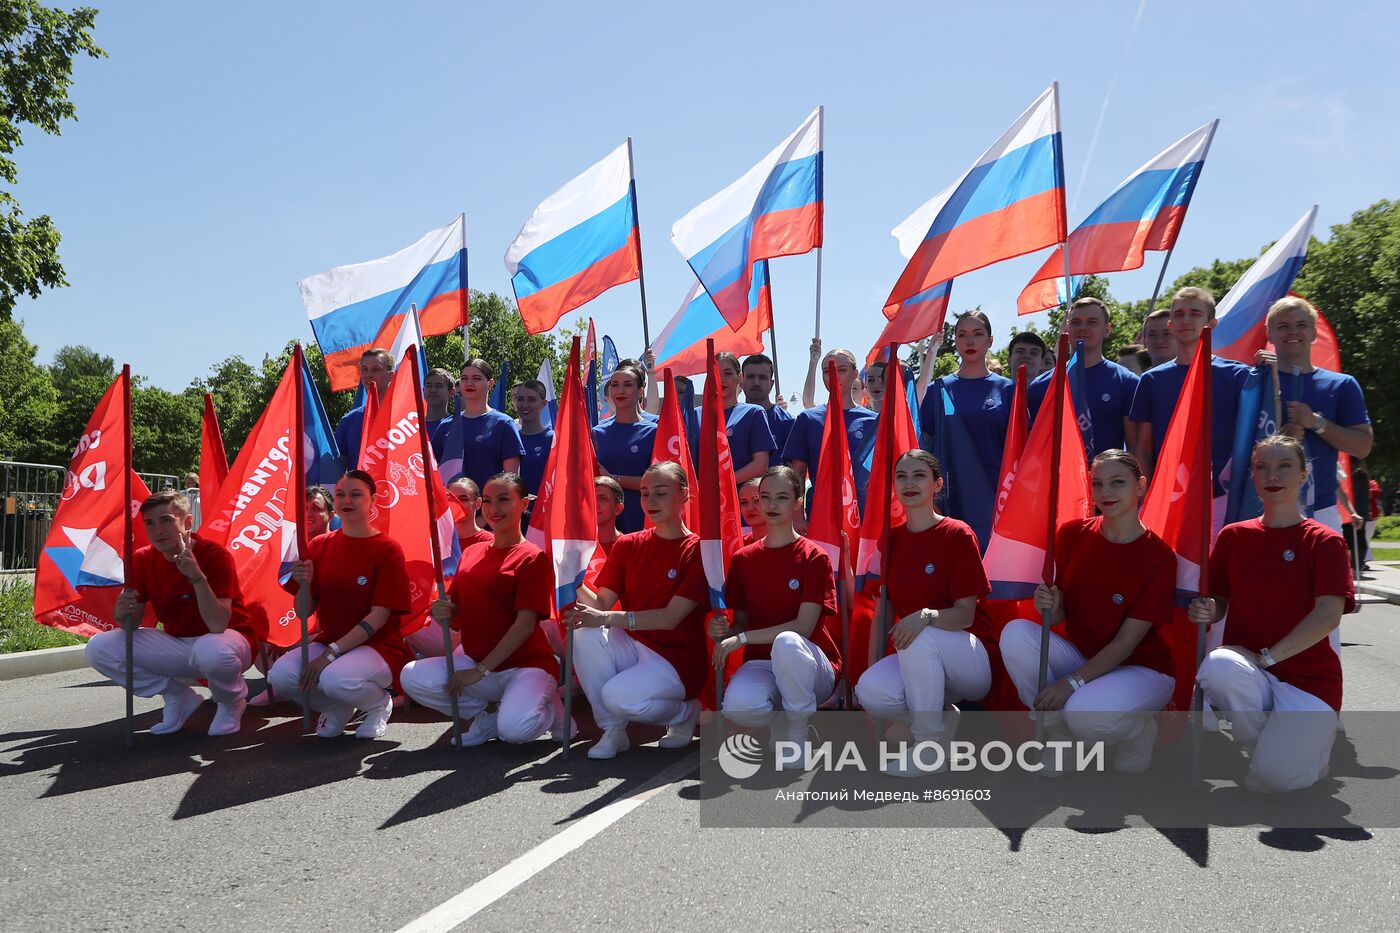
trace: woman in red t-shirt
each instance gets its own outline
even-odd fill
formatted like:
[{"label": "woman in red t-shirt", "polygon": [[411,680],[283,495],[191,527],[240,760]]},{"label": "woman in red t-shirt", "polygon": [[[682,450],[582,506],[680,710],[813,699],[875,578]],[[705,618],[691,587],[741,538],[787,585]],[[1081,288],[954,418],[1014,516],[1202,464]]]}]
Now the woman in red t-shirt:
[{"label": "woman in red t-shirt", "polygon": [[1326,774],[1342,698],[1342,670],[1338,650],[1330,637],[1338,628],[1342,614],[1355,609],[1353,583],[1345,541],[1337,532],[1301,515],[1298,495],[1308,473],[1303,446],[1293,437],[1277,435],[1260,440],[1250,454],[1254,485],[1263,506],[1262,517],[1226,526],[1217,538],[1210,557],[1210,586],[1213,597],[1193,600],[1189,615],[1196,624],[1212,624],[1224,618],[1224,646],[1209,652],[1196,677],[1218,715],[1232,722],[1235,740],[1254,748],[1245,787],[1261,792],[1283,792],[1311,786]]},{"label": "woman in red t-shirt", "polygon": [[[859,680],[855,693],[864,709],[884,714],[912,712],[914,740],[933,741],[942,738],[944,704],[983,698],[991,686],[991,667],[983,639],[996,637],[975,619],[976,600],[990,591],[975,533],[964,522],[938,514],[933,505],[944,484],[938,459],[920,448],[900,456],[894,467],[894,490],[904,510],[905,523],[890,530],[887,580],[889,596],[897,622],[890,633],[888,648],[894,651],[871,664]],[[878,657],[878,630],[871,633],[870,658]]]},{"label": "woman in red t-shirt", "polygon": [[[1051,632],[1047,687],[1037,692],[1040,661],[1041,623],[1016,619],[1004,629],[1000,639],[1002,659],[1024,705],[1044,712],[1051,739],[1068,737],[1065,729],[1082,740],[1119,743],[1111,766],[1125,773],[1139,773],[1149,766],[1157,732],[1154,714],[1166,705],[1174,688],[1173,659],[1160,630],[1173,618],[1177,558],[1169,546],[1141,523],[1138,513],[1146,483],[1136,459],[1122,449],[1100,452],[1091,465],[1091,491],[1099,516],[1061,523],[1056,536],[1057,585],[1036,587],[1035,605],[1052,626],[1064,622],[1064,637]],[[1057,776],[1061,759],[1058,749],[1046,748],[1042,774]]]},{"label": "woman in red t-shirt", "polygon": [[341,735],[357,709],[365,711],[365,719],[356,730],[357,737],[372,739],[382,736],[392,709],[390,689],[395,675],[410,658],[399,631],[399,616],[411,608],[409,581],[403,551],[398,542],[376,530],[370,521],[375,487],[373,477],[361,470],[346,471],[335,487],[334,506],[342,528],[316,537],[309,544],[307,558],[293,564],[292,576],[298,614],[307,617],[316,612],[319,628],[309,649],[309,662],[303,671],[300,650],[287,651],[273,666],[267,678],[276,696],[290,698],[309,690],[311,707],[321,712],[316,735],[327,738]]},{"label": "woman in red t-shirt", "polygon": [[[539,547],[522,539],[521,520],[530,500],[524,482],[516,473],[500,473],[488,480],[481,499],[483,511],[494,530],[493,541],[474,544],[463,553],[446,597],[435,600],[430,611],[435,620],[460,632],[460,646],[454,650],[455,670],[449,681],[445,657],[425,658],[408,663],[400,676],[405,692],[417,702],[451,716],[451,695],[458,696],[458,711],[463,719],[475,719],[461,740],[464,746],[475,746],[497,738],[510,743],[532,742],[549,730],[562,728],[563,708],[557,693],[558,665],[539,622],[549,616],[554,584],[552,564]],[[497,713],[485,712],[490,703],[500,703]]]},{"label": "woman in red t-shirt", "polygon": [[590,759],[609,759],[630,748],[625,726],[630,720],[668,727],[662,747],[683,747],[691,742],[700,709],[698,697],[707,678],[702,605],[709,593],[701,563],[698,537],[684,527],[682,516],[689,493],[685,471],[671,460],[652,464],[641,477],[641,506],[653,527],[617,538],[594,588],[580,587],[578,602],[566,615],[566,623],[575,626],[573,666],[604,736],[588,752]]},{"label": "woman in red t-shirt", "polygon": [[775,711],[788,713],[781,735],[792,742],[805,742],[808,718],[831,694],[840,675],[841,655],[826,622],[837,613],[832,560],[820,545],[796,533],[793,522],[803,503],[800,479],[790,467],[769,467],[760,480],[760,501],[768,523],[763,540],[742,548],[731,559],[726,582],[726,599],[733,612],[732,627],[721,613],[710,616],[709,635],[716,643],[713,658],[714,669],[722,671],[729,653],[742,649],[744,662],[732,677],[723,697],[722,712],[744,726],[766,725]]}]

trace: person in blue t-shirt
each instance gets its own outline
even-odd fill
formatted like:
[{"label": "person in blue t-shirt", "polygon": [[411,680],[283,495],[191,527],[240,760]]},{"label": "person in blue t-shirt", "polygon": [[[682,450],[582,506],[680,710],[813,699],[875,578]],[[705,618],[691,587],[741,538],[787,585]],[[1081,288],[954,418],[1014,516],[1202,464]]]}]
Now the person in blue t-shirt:
[{"label": "person in blue t-shirt", "polygon": [[519,429],[524,450],[520,468],[520,475],[530,495],[538,495],[554,439],[553,427],[546,427],[542,421],[542,414],[547,405],[547,390],[541,381],[531,379],[517,384],[512,390],[512,400],[518,416]]},{"label": "person in blue t-shirt", "polygon": [[[424,380],[423,393],[425,404],[428,434],[431,441],[440,426],[451,418],[452,412],[451,402],[456,387],[456,383],[450,371],[442,368],[434,368],[429,371]],[[435,456],[440,457],[440,451],[434,450]]]},{"label": "person in blue t-shirt", "polygon": [[[1111,330],[1108,310],[1098,298],[1086,297],[1075,301],[1071,307],[1066,324],[1071,346],[1082,343],[1083,361],[1083,382],[1092,429],[1093,445],[1092,456],[1106,449],[1124,449],[1130,425],[1129,414],[1140,377],[1125,367],[1104,358],[1102,352],[1104,342]],[[1032,418],[1036,417],[1047,393],[1053,373],[1047,373],[1036,378],[1028,388],[1028,403]]]},{"label": "person in blue t-shirt", "polygon": [[[827,360],[835,360],[838,385],[837,393],[842,403],[853,475],[859,506],[863,513],[869,476],[869,461],[876,435],[878,417],[875,412],[855,404],[852,389],[860,371],[854,353],[847,349],[832,349],[820,360],[820,367],[825,383]],[[815,484],[818,474],[827,403],[806,409],[797,414],[781,457],[799,474]]]},{"label": "person in blue t-shirt", "polygon": [[[739,401],[741,368],[736,355],[721,350],[715,356],[721,387],[731,459],[737,485],[741,486],[750,479],[760,477],[767,469],[777,450],[765,413],[760,406]],[[692,459],[698,457],[699,438],[698,427],[701,415],[701,406],[695,406],[694,411],[695,432],[687,431]]]},{"label": "person in blue t-shirt", "polygon": [[[1276,353],[1261,350],[1257,358],[1260,363],[1277,365],[1285,422],[1279,431],[1303,441],[1309,462],[1308,474],[1312,487],[1311,503],[1302,503],[1311,509],[1312,518],[1340,532],[1341,528],[1337,499],[1337,457],[1339,450],[1359,459],[1369,455],[1373,445],[1373,431],[1359,382],[1352,376],[1315,367],[1312,362],[1312,346],[1317,336],[1317,309],[1302,297],[1288,296],[1272,304],[1266,316],[1266,330]],[[1367,491],[1358,490],[1357,499],[1364,502]]]},{"label": "person in blue t-shirt", "polygon": [[[961,439],[949,443],[967,444],[971,450],[960,452],[950,449],[943,467],[947,476],[947,514],[971,526],[984,550],[990,542],[991,523],[1014,392],[1014,381],[988,370],[987,358],[993,339],[989,318],[982,311],[968,311],[957,318],[954,330],[954,345],[960,359],[959,372],[939,379],[950,399],[961,431]],[[936,416],[934,406],[942,403],[939,392],[931,386],[920,407],[923,447],[933,452],[938,439],[933,434]],[[958,482],[959,469],[979,473],[975,481]]]},{"label": "person in blue t-shirt", "polygon": [[490,408],[488,402],[494,381],[492,366],[483,359],[473,358],[461,367],[458,387],[462,410],[439,426],[434,438],[441,451],[440,472],[447,483],[464,474],[483,489],[490,478],[501,472],[519,472],[524,449],[516,424],[508,415]]},{"label": "person in blue t-shirt", "polygon": [[780,462],[780,454],[784,450],[794,422],[794,416],[783,407],[775,404],[772,399],[775,369],[772,359],[761,353],[748,355],[743,361],[741,369],[743,389],[746,401],[763,409],[767,423],[775,445],[775,453],[770,459],[770,466]]},{"label": "person in blue t-shirt", "polygon": [[[395,364],[390,353],[382,348],[370,348],[363,352],[360,359],[361,385],[367,394],[373,392],[376,399],[382,399],[392,379]],[[339,422],[334,433],[345,470],[358,468],[358,464],[366,402],[351,409]]]},{"label": "person in blue t-shirt", "polygon": [[[1169,323],[1177,351],[1176,360],[1152,368],[1141,376],[1130,410],[1130,447],[1145,473],[1151,471],[1181,393],[1196,346],[1205,327],[1215,321],[1215,303],[1212,293],[1204,288],[1184,287],[1176,293],[1170,306]],[[1212,356],[1211,365],[1212,447],[1213,495],[1212,537],[1223,523],[1227,497],[1220,479],[1222,470],[1230,460],[1240,393],[1248,373],[1247,368],[1234,361]]]},{"label": "person in blue t-shirt", "polygon": [[617,522],[618,529],[624,533],[643,531],[644,519],[640,498],[641,478],[652,462],[657,423],[642,417],[641,405],[646,383],[646,376],[641,363],[631,359],[620,360],[604,388],[614,407],[614,417],[597,425],[591,432],[597,458],[604,473],[617,481],[624,491],[624,510]]}]

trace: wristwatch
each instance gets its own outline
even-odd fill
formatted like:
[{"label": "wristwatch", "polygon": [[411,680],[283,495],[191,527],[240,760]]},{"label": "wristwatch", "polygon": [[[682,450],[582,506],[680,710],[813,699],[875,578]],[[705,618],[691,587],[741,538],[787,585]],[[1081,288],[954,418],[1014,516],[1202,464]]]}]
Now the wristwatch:
[{"label": "wristwatch", "polygon": [[626,611],[626,622],[628,631],[635,631],[637,620],[635,611]]},{"label": "wristwatch", "polygon": [[1266,646],[1258,652],[1257,659],[1258,666],[1262,669],[1266,669],[1273,666],[1276,662]]},{"label": "wristwatch", "polygon": [[737,636],[740,646],[749,644],[749,639],[747,631],[741,631]]},{"label": "wristwatch", "polygon": [[1311,429],[1320,437],[1324,435],[1329,423],[1325,417],[1321,413],[1314,411],[1313,414],[1316,421],[1315,426]]},{"label": "wristwatch", "polygon": [[333,661],[341,656],[341,652],[335,643],[333,642],[327,645],[325,654]]}]

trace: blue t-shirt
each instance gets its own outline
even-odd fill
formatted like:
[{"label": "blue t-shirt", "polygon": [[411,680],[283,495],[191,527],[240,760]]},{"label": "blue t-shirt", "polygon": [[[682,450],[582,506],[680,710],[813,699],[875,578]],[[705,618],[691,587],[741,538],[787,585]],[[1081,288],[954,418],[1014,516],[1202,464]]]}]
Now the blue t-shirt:
[{"label": "blue t-shirt", "polygon": [[[774,405],[765,410],[766,419],[778,453],[782,452],[785,448],[794,423],[794,416],[785,409]],[[783,462],[776,454],[770,461],[770,466]]]},{"label": "blue t-shirt", "polygon": [[[1281,404],[1287,420],[1287,402],[1302,400],[1314,411],[1320,413],[1329,423],[1351,427],[1370,423],[1361,387],[1355,378],[1349,375],[1321,369],[1296,376],[1281,366],[1280,371]],[[1338,451],[1314,432],[1306,430],[1304,442],[1309,462],[1310,479],[1313,485],[1313,511],[1321,510],[1336,505]],[[1368,501],[1369,491],[1357,490],[1357,497],[1363,504]]]},{"label": "blue t-shirt", "polygon": [[[843,410],[853,474],[859,506],[863,513],[869,477],[869,462],[877,431],[878,414],[859,405]],[[782,461],[800,460],[807,464],[809,481],[815,484],[818,472],[827,406],[823,404],[800,412],[794,420],[787,442],[782,451]]]},{"label": "blue t-shirt", "polygon": [[[1104,450],[1125,448],[1124,420],[1129,415],[1140,376],[1117,363],[1104,359],[1099,363],[1083,369],[1084,383],[1093,431],[1093,451],[1095,455]],[[1029,408],[1032,418],[1036,417],[1047,393],[1053,372],[1048,372],[1036,378],[1030,385],[1027,392]]]},{"label": "blue t-shirt", "polygon": [[502,471],[505,460],[513,457],[524,459],[524,448],[516,423],[507,415],[492,408],[481,415],[473,417],[459,413],[442,423],[435,434],[434,441],[442,446],[441,473],[447,483],[463,475],[472,479],[483,492],[487,480]]},{"label": "blue t-shirt", "polygon": [[336,427],[334,434],[341,456],[344,469],[349,470],[358,468],[358,462],[365,410],[364,405],[352,409],[344,415]]},{"label": "blue t-shirt", "polygon": [[521,476],[529,492],[533,494],[538,493],[548,459],[552,449],[554,429],[546,428],[537,434],[521,434],[524,452],[521,462]]},{"label": "blue t-shirt", "polygon": [[[1249,370],[1240,363],[1213,356],[1211,361],[1213,494],[1216,498],[1226,493],[1218,478],[1231,457],[1240,393]],[[1189,365],[1170,361],[1149,370],[1141,376],[1130,410],[1131,421],[1151,423],[1154,455],[1161,450],[1169,423],[1182,390]]]},{"label": "blue t-shirt", "polygon": [[427,422],[428,434],[435,458],[441,463],[443,452],[438,443],[438,431],[442,426],[451,422],[453,415],[450,414],[444,418],[435,420],[430,420]]},{"label": "blue t-shirt", "polygon": [[[757,452],[769,452],[769,465],[776,465],[775,457],[779,449],[769,428],[765,413],[761,407],[750,403],[739,402],[734,407],[725,409],[726,429],[733,467],[736,474],[752,462]],[[695,407],[695,432],[687,431],[692,460],[698,456],[699,448],[698,427],[702,409]]]},{"label": "blue t-shirt", "polygon": [[[625,423],[610,419],[593,428],[591,434],[599,464],[611,474],[626,476],[641,476],[652,463],[654,442],[657,428],[655,422],[643,420],[633,423]],[[618,530],[623,533],[639,532],[644,529],[644,514],[641,507],[639,491],[624,488],[624,509],[617,522]]]},{"label": "blue t-shirt", "polygon": [[[953,374],[943,377],[939,381],[949,396],[957,417],[961,437],[955,442],[970,446],[970,457],[959,451],[955,462],[944,466],[949,478],[947,513],[972,527],[984,549],[990,541],[990,527],[1016,383],[1001,375],[990,373],[985,377],[963,378]],[[941,397],[936,387],[931,384],[920,407],[920,420],[926,449],[933,451],[938,447],[932,433],[937,422],[934,407]],[[980,482],[956,481],[958,469],[977,471]],[[973,495],[969,490],[981,490]]]}]

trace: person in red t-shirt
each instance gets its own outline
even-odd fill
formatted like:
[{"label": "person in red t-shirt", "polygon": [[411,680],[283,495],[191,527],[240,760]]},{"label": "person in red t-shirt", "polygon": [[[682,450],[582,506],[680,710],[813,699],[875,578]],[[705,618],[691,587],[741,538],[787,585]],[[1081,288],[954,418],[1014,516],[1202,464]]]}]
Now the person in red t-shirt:
[{"label": "person in red t-shirt", "polygon": [[1245,787],[1258,792],[1282,792],[1309,787],[1326,775],[1342,697],[1342,669],[1339,654],[1330,639],[1345,612],[1354,610],[1353,582],[1345,542],[1337,532],[1300,514],[1299,493],[1308,473],[1303,447],[1295,438],[1276,434],[1257,442],[1250,457],[1254,486],[1265,510],[1260,518],[1227,525],[1216,540],[1210,559],[1211,598],[1194,599],[1189,611],[1192,622],[1210,625],[1224,618],[1224,646],[1211,651],[1197,672],[1197,681],[1220,717],[1232,721],[1235,740],[1254,748]]},{"label": "person in red t-shirt", "polygon": [[[239,732],[248,690],[242,674],[250,666],[259,638],[244,607],[233,557],[220,545],[191,535],[193,521],[189,501],[181,492],[169,491],[152,494],[139,509],[150,544],[135,551],[114,611],[121,625],[135,627],[132,660],[133,693],[143,697],[164,696],[163,720],[150,728],[151,734],[167,734],[180,730],[204,700],[188,683],[204,678],[218,707],[207,733],[217,736]],[[126,680],[125,630],[115,629],[93,636],[85,647],[85,659],[95,669],[118,684]],[[147,604],[152,605],[161,629],[139,628]]]},{"label": "person in red t-shirt", "polygon": [[594,588],[582,587],[576,605],[566,613],[566,622],[574,627],[574,669],[603,735],[587,754],[594,759],[609,759],[630,748],[625,726],[630,721],[666,726],[668,731],[659,743],[667,748],[683,747],[691,743],[701,707],[697,699],[706,680],[703,605],[709,591],[700,558],[699,538],[686,529],[681,516],[689,494],[686,472],[671,460],[654,463],[641,476],[641,504],[653,527],[617,538]]},{"label": "person in red t-shirt", "polygon": [[[890,633],[889,646],[894,651],[868,666],[855,689],[862,707],[890,718],[904,718],[893,713],[912,712],[914,739],[919,742],[943,739],[943,705],[983,698],[990,688],[992,667],[982,639],[996,636],[975,619],[977,599],[991,591],[975,533],[963,522],[938,514],[933,506],[943,485],[941,466],[929,452],[914,448],[899,458],[894,467],[894,486],[907,520],[890,531],[887,590],[898,622]],[[891,773],[910,777],[920,772],[890,763]],[[872,632],[870,658],[877,658],[878,630]]]},{"label": "person in red t-shirt", "polygon": [[[802,506],[801,481],[791,467],[769,467],[760,480],[760,499],[767,521],[765,539],[742,548],[731,559],[726,582],[726,599],[733,612],[732,626],[722,613],[710,617],[709,634],[716,644],[712,661],[716,670],[723,670],[729,653],[742,649],[744,660],[723,694],[722,711],[744,726],[766,725],[777,710],[786,713],[783,737],[792,742],[805,743],[809,716],[830,696],[840,675],[841,655],[825,621],[837,612],[833,566],[823,547],[796,533],[793,523]],[[790,766],[803,767],[801,758]]]},{"label": "person in red t-shirt", "polygon": [[474,481],[464,476],[456,479],[446,487],[448,494],[457,500],[462,507],[464,517],[455,522],[455,530],[463,553],[472,545],[484,542],[490,544],[493,534],[491,530],[483,529],[478,526],[476,517],[482,506],[481,492]]},{"label": "person in red t-shirt", "polygon": [[290,699],[307,690],[311,707],[322,712],[315,732],[324,739],[341,735],[357,710],[367,713],[355,734],[368,740],[382,736],[393,707],[389,691],[397,673],[411,658],[399,632],[399,617],[411,608],[410,587],[404,554],[398,542],[374,528],[369,519],[375,488],[373,477],[361,470],[349,470],[337,483],[334,496],[335,510],[343,526],[310,541],[306,558],[293,564],[291,589],[295,590],[297,614],[307,618],[315,611],[319,628],[309,649],[309,662],[303,670],[300,650],[289,651],[274,663],[267,680],[276,695]]},{"label": "person in red t-shirt", "polygon": [[[616,523],[623,511],[625,500],[622,486],[613,477],[599,476],[594,479],[595,500],[597,519],[597,546],[586,570],[584,584],[596,593],[597,583],[612,548],[619,535]],[[559,663],[563,665],[566,649],[561,620],[553,618],[543,619],[540,624]]]},{"label": "person in red t-shirt", "polygon": [[[1091,465],[1091,491],[1099,516],[1061,523],[1056,536],[1057,586],[1037,586],[1034,605],[1052,626],[1064,623],[1065,637],[1051,632],[1047,687],[1037,692],[1040,661],[1041,622],[1014,620],[1004,630],[999,641],[1005,667],[1024,705],[1044,712],[1050,740],[1067,738],[1066,730],[1082,740],[1118,743],[1112,767],[1124,773],[1141,773],[1149,766],[1157,732],[1154,714],[1166,705],[1174,689],[1173,660],[1161,630],[1173,617],[1177,559],[1170,546],[1141,523],[1138,512],[1146,483],[1136,458],[1122,449],[1101,451]],[[1060,749],[1046,747],[1041,774],[1059,776]]]},{"label": "person in red t-shirt", "polygon": [[743,540],[743,546],[763,541],[766,533],[767,519],[761,506],[759,486],[761,478],[755,477],[742,485],[738,492],[739,505],[743,522],[750,530]]},{"label": "person in red t-shirt", "polygon": [[[499,473],[487,482],[481,503],[495,533],[492,543],[477,543],[464,552],[447,596],[433,601],[432,618],[459,631],[461,644],[454,652],[454,673],[449,681],[444,658],[423,658],[409,663],[401,673],[402,687],[415,701],[451,716],[451,695],[456,694],[461,718],[475,720],[462,738],[462,746],[475,746],[497,738],[510,743],[532,742],[549,730],[562,728],[563,707],[557,693],[558,665],[539,622],[549,616],[555,576],[548,556],[521,536],[521,520],[529,502],[526,486],[516,473]],[[486,712],[492,702],[500,704],[497,712]]]}]

